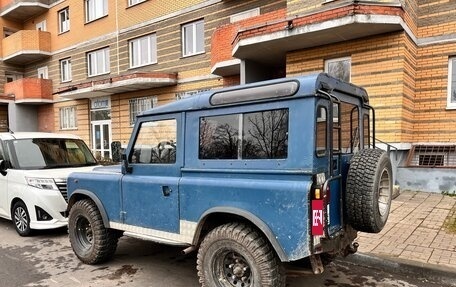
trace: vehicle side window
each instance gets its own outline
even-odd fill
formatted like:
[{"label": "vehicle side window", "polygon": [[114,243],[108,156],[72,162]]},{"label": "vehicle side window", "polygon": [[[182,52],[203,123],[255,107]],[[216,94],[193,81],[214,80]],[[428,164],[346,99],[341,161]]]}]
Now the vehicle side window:
[{"label": "vehicle side window", "polygon": [[242,157],[245,159],[282,159],[287,158],[288,134],[288,109],[282,109],[276,110],[244,114],[243,125],[243,150]]},{"label": "vehicle side window", "polygon": [[341,102],[338,106],[340,116],[336,119],[334,117],[333,127],[334,125],[333,138],[333,146],[335,152],[349,153],[353,153],[359,150],[360,144],[359,117],[359,110],[357,106],[347,103]]},{"label": "vehicle side window", "polygon": [[147,122],[143,122],[140,127],[137,137],[134,144],[130,158],[130,163],[155,164],[171,164],[176,162],[176,150],[177,128],[177,123],[175,119],[165,120]]},{"label": "vehicle side window", "polygon": [[317,156],[321,157],[326,155],[327,143],[327,119],[328,119],[326,107],[322,106],[318,106],[317,110],[316,125],[316,152]]},{"label": "vehicle side window", "polygon": [[287,158],[288,152],[288,123],[289,113],[288,109],[277,109],[250,113],[216,116],[204,117],[200,118],[199,129],[199,159],[282,159]]},{"label": "vehicle side window", "polygon": [[367,114],[366,113],[363,117],[364,140],[364,148],[369,148],[370,146],[370,124],[369,115]]}]

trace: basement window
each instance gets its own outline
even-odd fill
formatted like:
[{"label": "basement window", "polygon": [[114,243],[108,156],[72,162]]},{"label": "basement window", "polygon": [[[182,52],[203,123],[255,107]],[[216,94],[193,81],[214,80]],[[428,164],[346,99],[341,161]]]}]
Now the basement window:
[{"label": "basement window", "polygon": [[407,165],[411,167],[456,167],[456,145],[414,145],[410,151],[407,161]]}]

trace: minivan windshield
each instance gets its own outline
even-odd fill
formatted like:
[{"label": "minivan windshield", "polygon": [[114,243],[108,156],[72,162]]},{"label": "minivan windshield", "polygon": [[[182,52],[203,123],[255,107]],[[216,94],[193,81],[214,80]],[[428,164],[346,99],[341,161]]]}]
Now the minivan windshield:
[{"label": "minivan windshield", "polygon": [[8,146],[11,153],[13,168],[22,169],[37,169],[60,168],[86,166],[96,165],[97,162],[93,155],[84,142],[78,139],[56,138],[37,138],[33,139],[17,139],[9,141]]}]

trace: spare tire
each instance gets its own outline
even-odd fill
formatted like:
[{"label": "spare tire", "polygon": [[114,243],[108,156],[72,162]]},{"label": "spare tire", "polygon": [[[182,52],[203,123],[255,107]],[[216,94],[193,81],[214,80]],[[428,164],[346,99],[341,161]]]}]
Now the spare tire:
[{"label": "spare tire", "polygon": [[365,149],[354,155],[351,160],[347,178],[345,198],[345,212],[348,223],[356,230],[371,233],[377,233],[381,231],[386,223],[390,211],[392,194],[392,167],[390,159],[386,152],[378,149]]}]

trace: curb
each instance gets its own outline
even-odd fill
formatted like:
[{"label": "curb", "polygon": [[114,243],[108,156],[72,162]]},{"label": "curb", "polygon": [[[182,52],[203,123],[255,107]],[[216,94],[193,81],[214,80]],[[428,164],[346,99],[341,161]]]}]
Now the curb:
[{"label": "curb", "polygon": [[449,286],[456,286],[456,269],[454,268],[432,264],[423,263],[409,260],[406,260],[398,258],[384,257],[362,253],[355,253],[357,254],[350,255],[341,260],[356,265],[366,266],[373,268],[381,269],[388,272],[398,272],[399,269],[401,273],[413,276],[427,279],[428,280],[443,283]]}]

